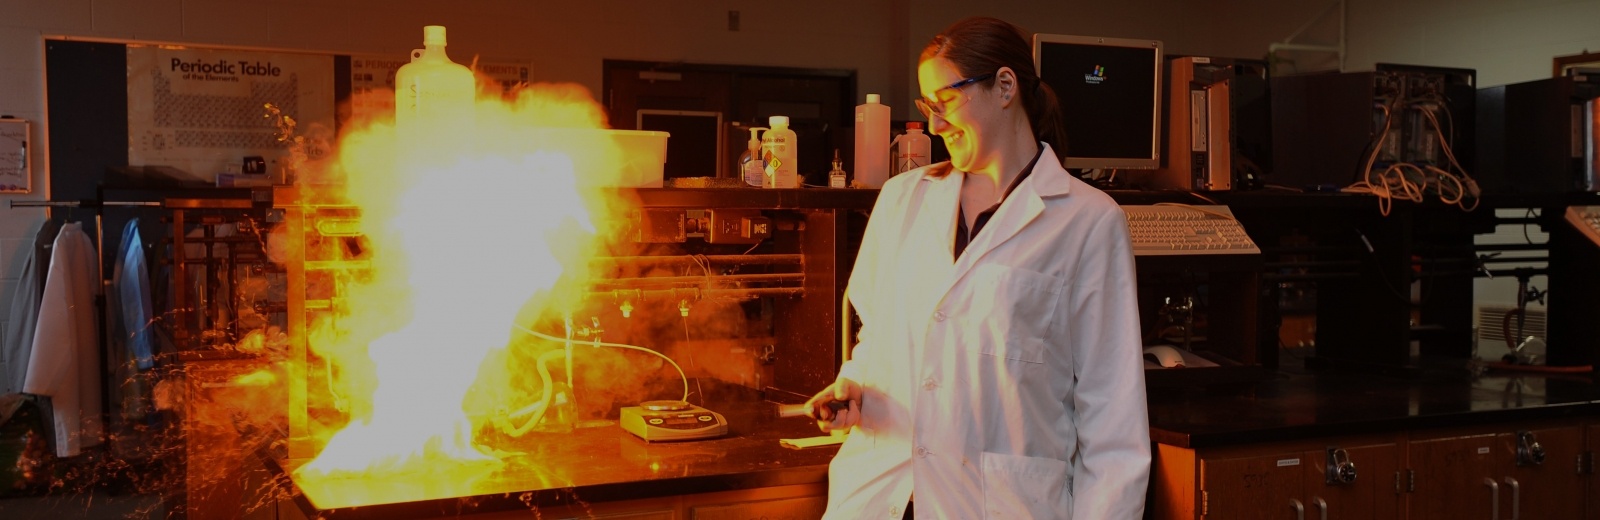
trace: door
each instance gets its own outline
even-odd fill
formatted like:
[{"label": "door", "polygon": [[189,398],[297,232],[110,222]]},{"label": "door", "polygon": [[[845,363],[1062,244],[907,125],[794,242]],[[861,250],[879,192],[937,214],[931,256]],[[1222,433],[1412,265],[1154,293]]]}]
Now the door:
[{"label": "door", "polygon": [[[1399,517],[1399,498],[1396,481],[1399,470],[1399,450],[1395,443],[1355,447],[1331,447],[1326,450],[1303,453],[1304,470],[1307,519],[1337,519],[1392,520]],[[1346,464],[1355,472],[1339,474],[1330,482],[1328,475],[1330,460],[1334,464]]]},{"label": "door", "polygon": [[[805,183],[825,185],[835,148],[848,166],[853,154],[853,109],[857,102],[855,71],[832,69],[815,69],[605,60],[603,97],[612,128],[634,128],[640,110],[705,112],[721,114],[722,155],[717,167],[727,176],[736,176],[735,161],[747,148],[749,126],[767,127],[769,115],[789,116],[791,128],[797,133],[798,171]],[[672,140],[681,136],[669,137],[669,148],[674,147]],[[669,169],[675,161],[669,152]]]},{"label": "door", "polygon": [[682,67],[658,69],[645,64],[617,63],[607,61],[605,70],[607,119],[611,128],[668,131],[668,151],[663,171],[664,179],[727,176],[734,161],[721,146],[728,137],[724,122],[728,118],[732,96],[730,72],[698,70]]},{"label": "door", "polygon": [[1415,491],[1408,496],[1407,505],[1409,518],[1488,519],[1497,517],[1495,509],[1501,483],[1495,477],[1495,435],[1484,434],[1425,440],[1412,440],[1408,446],[1407,468],[1414,472]]},{"label": "door", "polygon": [[1578,426],[1537,429],[1500,434],[1496,436],[1497,476],[1501,481],[1501,519],[1546,519],[1581,518],[1583,513],[1584,482],[1581,478],[1579,457],[1583,450],[1583,430]]},{"label": "door", "polygon": [[1303,498],[1304,488],[1304,465],[1309,463],[1298,451],[1241,458],[1216,460],[1206,459],[1202,461],[1202,479],[1200,485],[1204,498],[1203,518],[1218,520],[1276,520],[1296,518],[1296,505],[1307,514],[1306,518],[1316,518]]}]

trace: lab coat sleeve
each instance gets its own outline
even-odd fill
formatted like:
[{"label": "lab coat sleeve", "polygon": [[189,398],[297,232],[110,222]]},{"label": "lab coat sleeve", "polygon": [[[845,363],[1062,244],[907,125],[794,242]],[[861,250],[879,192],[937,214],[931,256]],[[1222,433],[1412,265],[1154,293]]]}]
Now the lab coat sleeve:
[{"label": "lab coat sleeve", "polygon": [[[880,319],[874,293],[877,283],[877,268],[882,263],[883,243],[892,238],[887,231],[893,227],[890,222],[898,216],[897,204],[892,201],[898,191],[890,188],[900,183],[891,183],[881,190],[870,217],[847,285],[847,297],[862,323],[850,360],[842,363],[838,376],[862,383],[869,376],[857,360],[870,352],[873,344],[871,333],[875,319]],[[848,327],[849,316],[841,316],[839,320],[847,320],[843,325]]]},{"label": "lab coat sleeve", "polygon": [[1143,510],[1151,459],[1135,282],[1135,269],[1125,214],[1120,211],[1108,211],[1096,221],[1081,252],[1068,307],[1070,329],[1068,346],[1072,352],[1076,390],[1072,396],[1078,430],[1078,454],[1073,465],[1073,519],[1112,519],[1141,518]]}]

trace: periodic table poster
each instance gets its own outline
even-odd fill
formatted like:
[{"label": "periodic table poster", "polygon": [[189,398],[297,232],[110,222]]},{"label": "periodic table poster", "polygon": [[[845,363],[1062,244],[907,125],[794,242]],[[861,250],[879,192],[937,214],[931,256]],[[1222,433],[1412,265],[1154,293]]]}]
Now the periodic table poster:
[{"label": "periodic table poster", "polygon": [[197,49],[173,46],[133,45],[127,46],[129,131],[129,164],[135,166],[166,166],[182,172],[192,180],[212,182],[219,173],[238,173],[244,157],[258,156],[267,160],[270,174],[287,155],[287,144],[279,139],[285,115],[302,129],[318,125],[333,129],[335,116],[334,59],[328,55],[242,50]]}]

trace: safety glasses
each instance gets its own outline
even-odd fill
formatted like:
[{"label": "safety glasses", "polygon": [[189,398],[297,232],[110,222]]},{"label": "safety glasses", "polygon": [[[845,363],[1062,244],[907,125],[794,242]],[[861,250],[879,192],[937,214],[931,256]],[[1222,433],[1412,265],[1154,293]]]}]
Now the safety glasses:
[{"label": "safety glasses", "polygon": [[995,76],[993,72],[958,81],[934,91],[934,99],[919,97],[914,100],[917,107],[924,116],[931,119],[935,115],[942,117],[964,105],[971,98],[964,93],[963,88],[972,84],[990,79]]}]

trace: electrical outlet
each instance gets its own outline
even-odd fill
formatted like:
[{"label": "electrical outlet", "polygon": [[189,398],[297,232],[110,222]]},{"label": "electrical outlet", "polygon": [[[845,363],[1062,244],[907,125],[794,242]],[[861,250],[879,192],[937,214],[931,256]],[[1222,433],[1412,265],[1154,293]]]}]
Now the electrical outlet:
[{"label": "electrical outlet", "polygon": [[763,216],[756,210],[707,209],[709,217],[705,231],[706,242],[717,244],[755,244],[771,236],[772,230],[771,220]]}]

